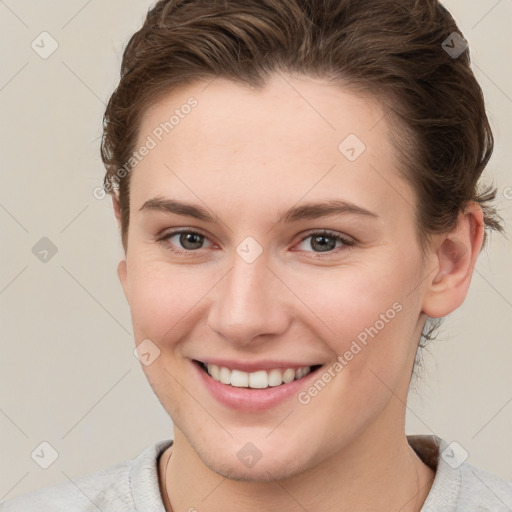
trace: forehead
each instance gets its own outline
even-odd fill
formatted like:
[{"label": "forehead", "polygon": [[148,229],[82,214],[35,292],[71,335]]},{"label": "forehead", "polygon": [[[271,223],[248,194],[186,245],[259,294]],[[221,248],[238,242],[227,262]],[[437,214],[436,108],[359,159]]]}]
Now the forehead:
[{"label": "forehead", "polygon": [[297,201],[306,194],[308,199],[343,196],[347,200],[364,202],[373,209],[384,209],[399,196],[410,196],[411,192],[399,176],[395,151],[391,143],[389,130],[383,107],[375,100],[358,96],[339,87],[311,78],[276,75],[261,89],[244,86],[223,79],[195,84],[171,93],[152,106],[143,116],[136,148],[152,146],[132,172],[132,202],[138,207],[151,196],[159,195],[191,197],[208,197],[222,204],[229,193],[231,203],[269,206],[283,200]]}]

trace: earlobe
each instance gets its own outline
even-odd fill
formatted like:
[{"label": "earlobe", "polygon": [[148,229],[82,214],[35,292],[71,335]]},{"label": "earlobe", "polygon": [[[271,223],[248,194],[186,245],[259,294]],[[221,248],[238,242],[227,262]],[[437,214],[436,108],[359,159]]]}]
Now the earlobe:
[{"label": "earlobe", "polygon": [[117,271],[118,276],[126,297],[128,299],[127,275],[127,264],[126,260],[122,259],[118,264]]},{"label": "earlobe", "polygon": [[432,256],[435,270],[428,282],[428,286],[423,305],[423,312],[433,318],[439,318],[447,315],[459,307],[465,300],[478,254],[482,247],[484,231],[483,213],[481,207],[476,203],[470,203],[464,212],[460,212],[455,226],[449,233],[435,236],[433,240],[437,240],[435,252]]}]

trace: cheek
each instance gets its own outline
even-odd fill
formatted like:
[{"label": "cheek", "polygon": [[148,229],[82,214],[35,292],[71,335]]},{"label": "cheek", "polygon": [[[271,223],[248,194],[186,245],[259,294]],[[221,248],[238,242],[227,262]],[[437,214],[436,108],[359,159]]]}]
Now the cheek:
[{"label": "cheek", "polygon": [[201,301],[212,287],[210,283],[211,273],[191,270],[177,265],[171,266],[161,262],[153,262],[146,265],[138,265],[130,270],[128,277],[130,285],[130,306],[136,341],[147,338],[159,344],[170,339],[177,339],[186,334],[190,329],[190,323],[201,307]]},{"label": "cheek", "polygon": [[405,279],[396,279],[388,267],[385,273],[379,268],[375,269],[369,268],[355,268],[328,269],[322,274],[318,273],[314,276],[296,275],[291,278],[295,284],[294,291],[307,307],[309,311],[309,317],[317,319],[317,323],[334,339],[356,339],[358,335],[376,324],[379,331],[390,324],[389,320],[394,320],[396,316],[396,311],[404,301]]},{"label": "cheek", "polygon": [[332,436],[332,443],[338,443],[339,431],[355,432],[377,415],[389,402],[393,395],[403,396],[416,342],[414,334],[418,319],[418,303],[415,297],[409,296],[408,269],[398,278],[399,272],[393,276],[360,268],[358,272],[342,272],[323,286],[317,284],[314,289],[303,286],[304,301],[322,320],[311,320],[310,327],[313,333],[322,336],[322,341],[335,353],[332,365],[318,377],[322,382],[316,381],[298,397],[300,403],[311,407],[310,411],[315,411],[314,417],[328,424],[334,423],[341,427],[335,432],[326,427],[325,436]]},{"label": "cheek", "polygon": [[362,372],[367,373],[369,368],[381,372],[384,377],[394,380],[410,357],[410,350],[415,347],[414,333],[417,326],[419,309],[418,302],[411,293],[411,284],[418,271],[414,265],[390,266],[377,265],[373,267],[331,270],[313,280],[295,276],[296,293],[309,308],[302,318],[307,320],[309,326],[315,335],[320,336],[336,355],[346,374],[352,374],[352,379]]}]

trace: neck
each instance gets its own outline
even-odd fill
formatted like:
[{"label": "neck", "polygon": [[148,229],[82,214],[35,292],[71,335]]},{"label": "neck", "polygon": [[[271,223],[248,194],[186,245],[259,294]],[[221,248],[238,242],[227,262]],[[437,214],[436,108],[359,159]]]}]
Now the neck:
[{"label": "neck", "polygon": [[[275,510],[307,510],[311,512],[346,512],[356,510],[399,510],[403,512],[419,512],[430,490],[435,473],[422,462],[408,443],[405,434],[395,439],[368,431],[348,448],[334,455],[329,459],[307,471],[279,481],[264,482],[236,481],[224,478],[205,466],[180,430],[175,427],[175,436],[173,445],[160,462],[161,487],[166,511],[199,510],[210,512],[220,512],[229,509],[235,498],[239,512],[251,512],[267,509],[270,503]],[[380,440],[379,445],[374,444],[376,438]]]}]

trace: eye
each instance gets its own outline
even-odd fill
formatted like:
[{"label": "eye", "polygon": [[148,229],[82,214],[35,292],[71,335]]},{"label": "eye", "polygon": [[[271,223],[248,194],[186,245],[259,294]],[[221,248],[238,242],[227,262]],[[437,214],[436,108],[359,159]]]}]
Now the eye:
[{"label": "eye", "polygon": [[[355,245],[355,241],[348,237],[335,232],[324,230],[311,233],[303,238],[298,246],[298,250],[309,252],[311,248],[316,253],[331,253],[338,249],[349,246]],[[204,248],[203,245],[206,240],[211,245],[213,245],[204,234],[196,231],[184,229],[170,231],[156,241],[158,241],[177,254],[185,254],[199,251]]]},{"label": "eye", "polygon": [[[170,246],[170,249],[177,253],[193,252],[203,248],[202,245],[206,239],[207,240],[206,236],[198,232],[190,230],[176,230],[169,232],[157,240],[160,242],[165,243],[166,246]],[[185,249],[180,251],[179,248]],[[176,245],[179,249],[175,249]],[[171,240],[175,239],[175,241]]]},{"label": "eye", "polygon": [[[325,253],[326,252],[332,252],[337,248],[345,246],[352,246],[356,243],[350,238],[334,232],[323,230],[322,231],[311,233],[307,236],[303,238],[298,246],[300,250],[308,251],[309,248],[313,248],[313,252]],[[310,242],[306,241],[310,239]]]}]

